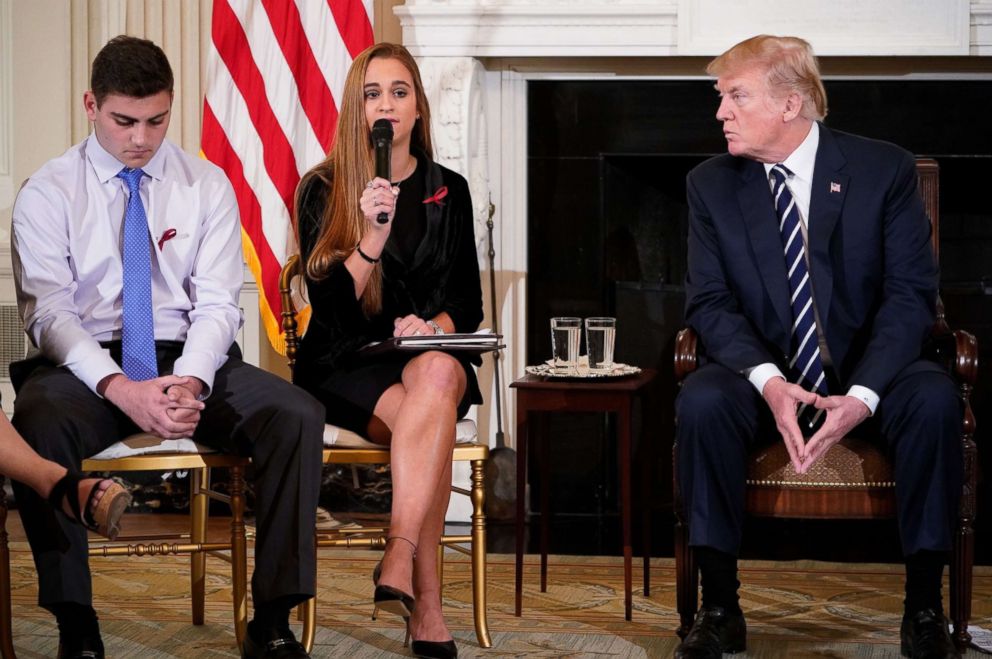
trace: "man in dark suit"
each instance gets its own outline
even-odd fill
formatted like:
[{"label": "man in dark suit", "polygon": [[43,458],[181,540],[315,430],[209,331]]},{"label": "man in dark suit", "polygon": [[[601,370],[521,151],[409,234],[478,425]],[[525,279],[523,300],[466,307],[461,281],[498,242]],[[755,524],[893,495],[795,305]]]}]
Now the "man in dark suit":
[{"label": "man in dark suit", "polygon": [[690,214],[686,317],[700,338],[704,354],[701,368],[687,378],[677,400],[679,482],[689,522],[690,540],[702,576],[702,607],[675,657],[712,657],[745,649],[746,628],[737,593],[737,562],[743,516],[747,452],[757,437],[781,435],[796,471],[804,474],[826,451],[853,428],[884,443],[894,462],[899,525],[906,565],[905,609],[901,632],[903,655],[914,657],[957,657],[943,614],[940,587],[962,480],[961,430],[962,404],[953,381],[939,366],[921,358],[921,348],[934,322],[938,277],[930,243],[930,227],[918,193],[913,156],[897,146],[831,130],[820,123],[826,113],[826,96],[810,44],[798,38],[759,36],[739,43],[708,65],[721,98],[717,118],[722,124],[730,153],[710,159],[693,170],[687,179]]}]

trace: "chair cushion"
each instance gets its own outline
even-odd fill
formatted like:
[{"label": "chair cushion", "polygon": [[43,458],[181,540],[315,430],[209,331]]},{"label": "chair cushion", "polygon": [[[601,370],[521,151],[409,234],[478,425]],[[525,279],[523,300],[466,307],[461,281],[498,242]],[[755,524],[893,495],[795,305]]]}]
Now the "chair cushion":
[{"label": "chair cushion", "polygon": [[214,449],[196,443],[188,438],[177,439],[173,440],[165,439],[146,433],[139,433],[130,436],[108,447],[89,459],[94,460],[107,460],[148,454],[163,453],[187,453],[191,454],[204,453],[215,453]]},{"label": "chair cushion", "polygon": [[[366,449],[389,449],[388,445],[376,444],[353,432],[330,424],[324,424],[323,447]],[[470,419],[463,419],[456,422],[456,444],[471,443],[477,439],[477,427],[474,421]]]},{"label": "chair cushion", "polygon": [[815,463],[810,471],[804,475],[797,474],[789,458],[788,453],[782,441],[778,441],[753,453],[749,461],[747,485],[752,486],[761,486],[785,488],[823,488],[858,489],[894,488],[891,466],[882,451],[871,443],[848,437],[831,447],[823,457]]}]

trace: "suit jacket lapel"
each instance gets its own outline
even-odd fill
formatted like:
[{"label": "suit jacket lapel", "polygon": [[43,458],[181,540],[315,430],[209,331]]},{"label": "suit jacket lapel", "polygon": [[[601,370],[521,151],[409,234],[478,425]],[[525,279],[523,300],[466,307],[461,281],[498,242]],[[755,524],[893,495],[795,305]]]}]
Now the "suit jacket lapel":
[{"label": "suit jacket lapel", "polygon": [[826,337],[832,295],[833,267],[829,248],[832,235],[840,219],[845,197],[849,188],[849,175],[844,172],[846,160],[837,147],[831,131],[821,125],[818,148],[814,168],[808,222],[808,237],[811,275],[814,295],[821,325],[820,330]]},{"label": "suit jacket lapel", "polygon": [[753,161],[745,161],[741,174],[738,198],[745,225],[753,251],[757,258],[757,265],[762,281],[774,308],[782,324],[783,333],[778,337],[784,341],[783,348],[787,353],[791,334],[792,316],[786,267],[778,221],[774,210],[769,184],[765,176],[763,164]]}]

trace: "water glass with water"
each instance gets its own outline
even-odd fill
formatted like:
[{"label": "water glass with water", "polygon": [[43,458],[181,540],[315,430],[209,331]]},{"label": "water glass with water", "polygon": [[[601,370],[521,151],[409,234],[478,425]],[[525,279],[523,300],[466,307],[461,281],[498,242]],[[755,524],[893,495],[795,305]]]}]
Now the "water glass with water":
[{"label": "water glass with water", "polygon": [[552,317],[551,323],[553,362],[554,369],[572,370],[576,368],[578,359],[582,321],[579,317]]},{"label": "water glass with water", "polygon": [[612,368],[614,364],[614,353],[616,330],[616,317],[590,317],[585,319],[587,353],[590,369],[597,370],[607,370]]}]

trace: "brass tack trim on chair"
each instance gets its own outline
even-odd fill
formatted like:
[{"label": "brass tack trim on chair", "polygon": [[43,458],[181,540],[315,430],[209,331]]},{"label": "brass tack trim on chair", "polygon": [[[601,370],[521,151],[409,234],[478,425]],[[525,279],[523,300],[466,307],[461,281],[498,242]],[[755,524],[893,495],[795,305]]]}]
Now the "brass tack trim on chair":
[{"label": "brass tack trim on chair", "polygon": [[747,479],[745,484],[753,486],[767,486],[801,488],[816,488],[825,487],[841,489],[887,488],[895,488],[895,482],[862,482],[858,483],[842,482],[811,482],[776,480],[759,480]]}]

